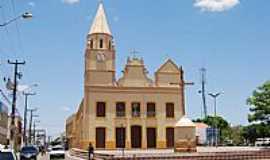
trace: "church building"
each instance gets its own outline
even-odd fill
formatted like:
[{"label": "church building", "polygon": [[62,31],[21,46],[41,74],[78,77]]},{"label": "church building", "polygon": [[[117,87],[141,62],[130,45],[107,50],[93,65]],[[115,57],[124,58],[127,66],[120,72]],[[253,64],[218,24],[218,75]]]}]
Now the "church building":
[{"label": "church building", "polygon": [[[176,123],[185,115],[184,90],[184,73],[182,67],[177,66],[171,59],[167,59],[154,73],[154,78],[149,78],[146,67],[142,58],[134,57],[128,58],[121,77],[116,79],[116,69],[115,62],[117,55],[115,49],[113,36],[104,10],[103,4],[100,3],[91,27],[87,36],[87,40],[85,52],[84,94],[82,101],[78,107],[78,111],[69,117],[66,122],[66,130],[69,146],[75,148],[87,149],[89,142],[93,144],[94,148],[101,149],[109,149],[124,148],[128,149],[137,148],[145,149],[150,148],[173,148],[175,143],[174,132]],[[184,137],[190,135],[186,131]]]}]

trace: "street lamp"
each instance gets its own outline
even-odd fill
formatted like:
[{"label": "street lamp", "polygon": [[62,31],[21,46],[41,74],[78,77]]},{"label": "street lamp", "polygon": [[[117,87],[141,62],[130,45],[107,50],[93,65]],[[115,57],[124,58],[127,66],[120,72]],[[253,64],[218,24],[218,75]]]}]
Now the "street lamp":
[{"label": "street lamp", "polygon": [[224,92],[219,92],[217,93],[208,93],[208,95],[212,97],[214,100],[214,121],[215,125],[214,123],[215,127],[215,145],[217,148],[217,145],[218,147],[217,142],[218,144],[217,139],[218,141],[217,130],[218,129],[217,126],[216,118],[217,120],[216,106],[216,101],[217,97],[223,93]]},{"label": "street lamp", "polygon": [[33,17],[32,13],[28,12],[26,12],[8,21],[3,23],[4,24],[0,24],[0,27],[2,27],[6,26],[11,23],[19,19],[20,18],[27,19],[31,19]]},{"label": "street lamp", "polygon": [[18,87],[17,91],[20,92],[30,92],[31,91],[33,87],[38,87],[38,84],[34,83],[36,84],[26,85],[18,85],[17,89]]}]

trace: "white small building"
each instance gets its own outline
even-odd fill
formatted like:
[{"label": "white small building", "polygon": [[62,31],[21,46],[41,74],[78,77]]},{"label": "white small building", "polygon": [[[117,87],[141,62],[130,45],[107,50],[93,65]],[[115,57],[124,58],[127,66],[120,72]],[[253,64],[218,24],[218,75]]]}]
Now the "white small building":
[{"label": "white small building", "polygon": [[197,143],[199,145],[203,145],[207,144],[207,128],[208,128],[210,127],[206,124],[201,122],[197,122],[195,123],[196,127],[196,131]]}]

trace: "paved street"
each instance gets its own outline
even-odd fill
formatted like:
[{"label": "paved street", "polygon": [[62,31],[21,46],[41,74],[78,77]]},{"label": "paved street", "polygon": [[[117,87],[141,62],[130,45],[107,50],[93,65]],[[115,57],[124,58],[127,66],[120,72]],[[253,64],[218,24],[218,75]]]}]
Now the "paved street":
[{"label": "paved street", "polygon": [[[47,154],[43,156],[41,156],[41,153],[38,158],[38,160],[50,160],[49,157],[49,155]],[[66,157],[65,160],[81,160],[78,158],[71,157],[67,154],[69,153],[66,153]],[[58,160],[64,160],[62,159],[57,159]],[[56,159],[55,159],[55,160],[56,160]]]}]

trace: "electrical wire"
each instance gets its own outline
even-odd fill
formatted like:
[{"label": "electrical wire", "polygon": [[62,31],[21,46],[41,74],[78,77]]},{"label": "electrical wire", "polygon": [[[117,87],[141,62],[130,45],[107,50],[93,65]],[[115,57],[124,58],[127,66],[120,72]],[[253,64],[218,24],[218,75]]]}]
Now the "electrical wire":
[{"label": "electrical wire", "polygon": [[[3,42],[6,41],[6,43],[8,44],[4,47],[8,48],[6,49],[7,51],[8,54],[8,51],[14,55],[15,57],[16,55],[16,51],[14,45],[15,47],[15,45],[12,40],[11,37],[10,33],[7,26],[4,26],[4,30],[6,35],[6,40],[5,39],[4,36],[0,36],[2,38]],[[6,22],[6,16],[4,10],[5,9],[4,6],[6,5],[2,4],[1,5],[1,9],[0,7],[2,20],[4,22]],[[10,56],[11,55],[7,54],[8,55],[7,58],[10,58]],[[1,46],[2,48],[5,46]]]},{"label": "electrical wire", "polygon": [[[18,47],[20,48],[18,53],[20,54],[24,54],[24,50],[21,38],[20,32],[19,25],[17,21],[15,21],[16,31],[17,35],[16,33],[18,42]],[[11,0],[11,3],[13,12],[13,16],[16,17],[16,9],[14,0]]]},{"label": "electrical wire", "polygon": [[[4,43],[5,41],[5,45],[1,45],[0,48],[0,53],[1,57],[0,61],[1,65],[0,69],[1,79],[5,77],[9,77],[9,69],[11,68],[7,68],[6,60],[10,58],[11,56],[11,54],[12,52],[14,56],[16,55],[15,52],[16,52],[15,49],[14,44],[10,36],[10,34],[7,26],[4,26],[3,30],[1,31],[5,32],[5,36],[0,35],[1,38]],[[5,8],[6,4],[2,3],[1,5],[0,3],[1,9],[0,7],[1,12],[1,16],[2,18],[1,23],[6,21]],[[3,0],[2,2],[4,2]],[[9,52],[10,54],[8,54]]]}]

